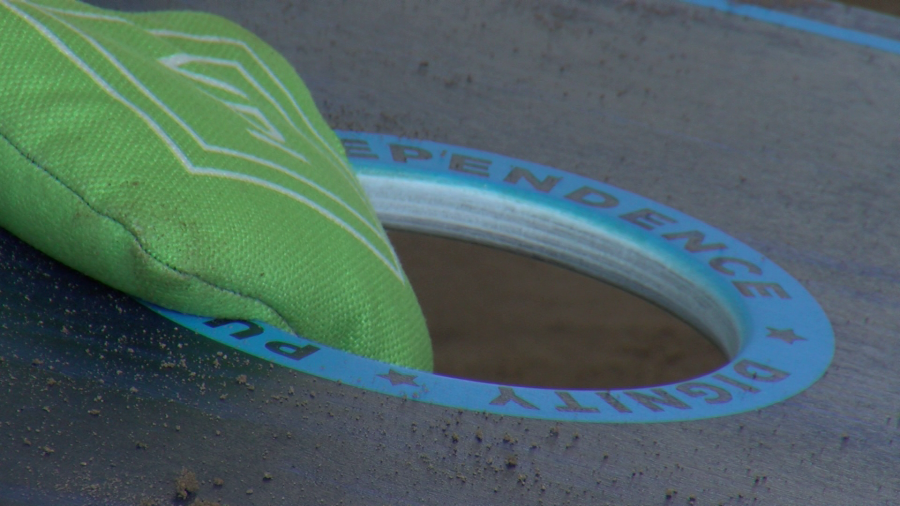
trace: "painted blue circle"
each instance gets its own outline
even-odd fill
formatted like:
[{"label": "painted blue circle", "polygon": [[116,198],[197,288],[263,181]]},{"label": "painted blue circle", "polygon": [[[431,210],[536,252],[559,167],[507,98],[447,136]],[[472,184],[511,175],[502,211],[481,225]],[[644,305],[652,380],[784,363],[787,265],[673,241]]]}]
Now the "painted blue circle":
[{"label": "painted blue circle", "polygon": [[376,392],[432,404],[494,414],[564,421],[615,423],[645,423],[695,420],[729,415],[764,408],[804,391],[821,377],[830,364],[834,350],[833,330],[821,307],[800,283],[764,256],[717,229],[657,202],[576,174],[491,153],[437,143],[375,134],[342,131],[338,133],[360,177],[388,180],[406,179],[496,195],[524,205],[545,208],[584,220],[599,229],[611,231],[643,249],[664,258],[671,268],[701,285],[735,313],[738,340],[728,350],[730,362],[718,370],[692,380],[654,387],[613,390],[564,390],[511,386],[457,379],[396,366],[333,349],[258,322],[219,320],[182,314],[148,305],[160,314],[215,341],[257,357],[311,375]]}]

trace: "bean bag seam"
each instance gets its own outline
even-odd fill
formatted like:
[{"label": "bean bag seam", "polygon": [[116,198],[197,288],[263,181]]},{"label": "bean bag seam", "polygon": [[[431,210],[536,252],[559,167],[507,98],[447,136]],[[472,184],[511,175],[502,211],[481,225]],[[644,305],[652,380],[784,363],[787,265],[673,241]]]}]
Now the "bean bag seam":
[{"label": "bean bag seam", "polygon": [[38,163],[36,159],[18,147],[1,129],[0,137],[36,168],[49,176],[53,180],[83,203],[89,210],[98,216],[109,220],[127,233],[143,253],[163,267],[180,275],[194,279],[216,290],[234,295],[260,304],[272,311],[287,325],[287,319],[276,310],[261,300],[226,288],[220,287],[205,280],[195,274],[187,273],[181,271],[160,260],[146,250],[138,237],[125,226],[114,218],[97,210],[84,198],[49,171]]}]

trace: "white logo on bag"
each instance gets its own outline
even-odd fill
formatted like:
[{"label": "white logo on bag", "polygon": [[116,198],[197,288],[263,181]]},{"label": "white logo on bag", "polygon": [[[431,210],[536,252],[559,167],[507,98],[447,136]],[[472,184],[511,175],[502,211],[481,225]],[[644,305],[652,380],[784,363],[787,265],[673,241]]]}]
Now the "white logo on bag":
[{"label": "white logo on bag", "polygon": [[[195,165],[167,132],[145,111],[117,91],[44,24],[13,4],[13,0],[0,0],[0,4],[28,23],[110,96],[131,110],[146,123],[190,173],[240,181],[262,187],[286,196],[318,213],[344,230],[371,251],[402,282],[406,283],[398,261],[378,224],[364,216],[338,196],[318,183],[280,164],[256,155],[208,143],[182,118],[152,92],[100,43],[65,19],[71,17],[118,23],[131,24],[127,19],[109,15],[53,8],[24,0],[15,1],[20,6],[28,6],[52,18],[88,43],[105,59],[137,90],[190,136],[204,151],[236,158],[277,172],[295,180],[329,202],[352,215],[357,225],[349,223],[320,203],[307,196],[259,177],[230,170]],[[165,30],[149,30],[156,37],[185,39],[203,43],[233,46],[245,52],[266,77],[272,92],[264,86],[238,61],[182,53],[168,56],[159,60],[164,66],[200,84],[227,92],[239,99],[248,99],[247,93],[231,83],[183,68],[187,63],[232,68],[242,76],[242,80],[269,104],[294,132],[320,151],[364,203],[365,196],[351,169],[338,153],[333,150],[316,129],[285,86],[272,71],[244,41],[225,37],[203,36]],[[298,163],[309,164],[308,158],[287,147],[285,136],[257,106],[226,100],[210,95],[243,117],[251,125],[247,130],[250,136],[289,155]],[[287,109],[301,120],[299,125],[292,118]],[[367,235],[374,235],[379,241],[373,242]],[[281,97],[285,104],[274,98],[274,93]]]}]

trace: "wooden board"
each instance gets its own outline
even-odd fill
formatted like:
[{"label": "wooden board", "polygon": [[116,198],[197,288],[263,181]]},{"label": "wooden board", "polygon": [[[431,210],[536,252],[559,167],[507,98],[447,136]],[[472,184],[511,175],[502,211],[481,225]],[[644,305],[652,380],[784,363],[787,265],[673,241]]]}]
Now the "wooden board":
[{"label": "wooden board", "polygon": [[896,225],[900,102],[900,24],[896,19],[824,2],[769,2],[701,5],[673,0],[521,1],[481,0],[365,3],[192,1],[182,2],[96,2],[133,8],[189,7],[229,16],[269,41],[297,67],[334,128],[408,136],[489,151],[555,167],[603,181],[685,211],[759,250],[803,283],[830,317],[837,343],[833,363],[823,378],[804,393],[759,411],[699,421],[650,424],[578,424],[486,415],[397,399],[298,374],[241,357],[149,313],[146,309],[50,262],[8,236],[2,235],[0,374],[0,505],[175,503],[175,481],[185,468],[201,481],[193,498],[230,504],[894,504],[900,496],[898,333],[900,234]]}]

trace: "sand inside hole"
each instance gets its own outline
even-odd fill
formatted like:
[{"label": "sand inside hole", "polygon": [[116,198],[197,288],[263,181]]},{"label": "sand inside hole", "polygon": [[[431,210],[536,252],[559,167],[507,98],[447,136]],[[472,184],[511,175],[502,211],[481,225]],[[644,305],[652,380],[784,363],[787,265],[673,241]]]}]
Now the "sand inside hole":
[{"label": "sand inside hole", "polygon": [[610,285],[546,263],[496,249],[464,242],[405,232],[388,231],[392,241],[420,301],[429,326],[435,353],[435,372],[449,376],[514,385],[574,389],[608,389],[659,385],[694,378],[721,367],[728,360],[722,352],[693,328],[657,306]]}]

